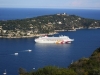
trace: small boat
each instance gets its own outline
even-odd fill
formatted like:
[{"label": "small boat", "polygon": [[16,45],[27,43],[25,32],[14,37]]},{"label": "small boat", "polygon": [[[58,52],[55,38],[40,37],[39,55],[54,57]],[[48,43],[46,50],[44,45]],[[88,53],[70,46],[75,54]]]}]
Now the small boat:
[{"label": "small boat", "polygon": [[28,50],[30,52],[33,50]]},{"label": "small boat", "polygon": [[14,55],[18,55],[18,53],[14,53]]},{"label": "small boat", "polygon": [[73,59],[71,63],[72,65],[73,63]]},{"label": "small boat", "polygon": [[24,50],[28,52],[29,52],[33,51],[29,49],[30,50]]},{"label": "small boat", "polygon": [[36,69],[34,68],[33,68],[34,70]]},{"label": "small boat", "polygon": [[8,74],[7,73],[5,68],[5,72],[2,74],[4,75]]}]

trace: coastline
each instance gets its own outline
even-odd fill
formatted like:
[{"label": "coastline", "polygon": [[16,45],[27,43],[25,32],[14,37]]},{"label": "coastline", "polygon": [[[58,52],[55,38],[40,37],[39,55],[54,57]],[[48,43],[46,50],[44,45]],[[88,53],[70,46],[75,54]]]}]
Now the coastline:
[{"label": "coastline", "polygon": [[50,35],[58,34],[58,32],[51,32],[53,33],[50,33],[46,34],[48,33],[42,34],[31,34],[28,36],[17,36],[11,37],[13,36],[6,36],[8,37],[4,36],[0,36],[0,38],[9,38],[7,39],[13,38],[11,39],[16,38],[14,39],[21,38],[32,38],[41,36]]},{"label": "coastline", "polygon": [[100,27],[96,28],[98,27],[94,28],[90,28],[92,27],[88,28],[77,28],[70,30],[62,30],[64,29],[60,30],[55,30],[55,32],[48,33],[38,34],[32,34],[25,36],[13,36],[15,37],[9,36],[0,36],[0,38],[3,38],[12,39],[15,38],[13,39],[22,38],[31,38],[43,36],[48,35],[46,36],[57,34],[59,34],[59,32],[68,31],[68,32],[72,32],[82,29],[89,29],[87,30],[95,29],[100,29]]}]

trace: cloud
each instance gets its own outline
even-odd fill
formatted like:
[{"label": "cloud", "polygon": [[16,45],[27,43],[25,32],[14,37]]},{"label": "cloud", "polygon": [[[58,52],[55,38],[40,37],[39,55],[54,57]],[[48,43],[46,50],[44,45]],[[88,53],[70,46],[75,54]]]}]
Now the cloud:
[{"label": "cloud", "polygon": [[84,0],[72,0],[74,1],[70,2],[70,5],[77,7],[82,7],[80,6],[86,5],[84,4],[88,1]]},{"label": "cloud", "polygon": [[98,0],[69,0],[71,1],[66,1],[66,7],[73,8],[99,8],[100,6],[100,1]]},{"label": "cloud", "polygon": [[77,2],[78,1],[74,1],[70,4],[73,6],[79,6],[83,3],[81,1]]}]

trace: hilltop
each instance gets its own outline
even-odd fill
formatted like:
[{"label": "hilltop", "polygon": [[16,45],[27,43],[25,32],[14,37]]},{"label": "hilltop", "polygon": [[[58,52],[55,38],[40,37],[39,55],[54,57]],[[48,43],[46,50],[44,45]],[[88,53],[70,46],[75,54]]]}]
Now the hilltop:
[{"label": "hilltop", "polygon": [[65,13],[63,13],[61,14],[47,15],[35,17],[33,18],[20,19],[14,20],[0,21],[0,37],[5,38],[12,38],[29,37],[39,36],[41,34],[54,34],[58,31],[75,31],[77,29],[90,28],[88,29],[93,28],[100,28],[100,20],[89,19],[80,17],[75,15],[69,15]]},{"label": "hilltop", "polygon": [[100,48],[97,48],[89,58],[82,58],[77,61],[76,61],[71,64],[70,64],[68,68],[61,68],[54,66],[49,66],[42,68],[41,68],[36,71],[34,71],[34,70],[30,72],[26,72],[24,69],[20,68],[19,69],[19,74],[22,75],[100,75]]}]

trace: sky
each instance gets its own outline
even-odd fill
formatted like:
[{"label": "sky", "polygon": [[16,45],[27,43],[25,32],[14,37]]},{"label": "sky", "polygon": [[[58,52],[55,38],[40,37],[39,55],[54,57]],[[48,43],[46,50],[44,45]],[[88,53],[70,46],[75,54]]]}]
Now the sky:
[{"label": "sky", "polygon": [[65,8],[69,9],[67,8],[71,9],[69,8],[76,9],[100,9],[100,0],[0,0],[0,8],[62,8],[67,9]]}]

